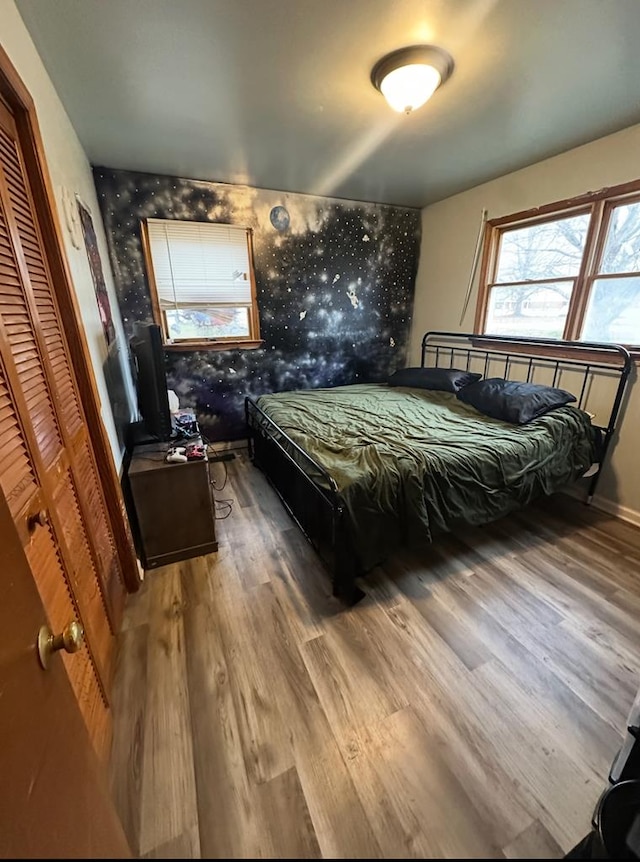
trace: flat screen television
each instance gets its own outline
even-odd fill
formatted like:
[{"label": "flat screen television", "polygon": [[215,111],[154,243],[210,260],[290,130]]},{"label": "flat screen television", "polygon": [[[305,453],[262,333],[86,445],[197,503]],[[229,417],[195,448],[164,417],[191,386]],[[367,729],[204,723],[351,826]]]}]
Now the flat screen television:
[{"label": "flat screen television", "polygon": [[173,429],[168,397],[166,376],[164,368],[164,354],[161,329],[157,324],[135,323],[134,334],[130,340],[130,345],[133,361],[139,410],[145,432],[153,439],[164,442],[171,440]]}]

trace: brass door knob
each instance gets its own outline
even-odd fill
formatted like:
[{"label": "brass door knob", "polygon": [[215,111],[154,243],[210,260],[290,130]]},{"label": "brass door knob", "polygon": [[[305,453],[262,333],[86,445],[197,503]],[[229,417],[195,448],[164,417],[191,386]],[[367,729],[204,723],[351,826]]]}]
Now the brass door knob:
[{"label": "brass door knob", "polygon": [[75,653],[81,648],[84,638],[84,630],[81,624],[75,620],[68,623],[60,634],[54,635],[47,626],[42,626],[39,632],[37,642],[38,654],[40,662],[43,668],[47,669],[50,656],[54,653],[63,649],[68,653]]},{"label": "brass door knob", "polygon": [[42,509],[37,512],[30,515],[28,519],[28,528],[30,532],[33,532],[38,525],[45,526],[49,524],[49,517],[48,512],[44,509]]}]

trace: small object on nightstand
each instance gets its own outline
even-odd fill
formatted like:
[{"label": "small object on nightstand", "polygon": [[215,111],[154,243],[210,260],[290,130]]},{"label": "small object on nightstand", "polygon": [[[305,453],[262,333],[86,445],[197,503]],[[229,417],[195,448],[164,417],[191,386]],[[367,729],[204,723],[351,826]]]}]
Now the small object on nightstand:
[{"label": "small object on nightstand", "polygon": [[184,437],[194,436],[199,434],[199,429],[195,414],[193,411],[184,410],[173,413],[173,419],[174,427],[177,433]]},{"label": "small object on nightstand", "polygon": [[171,447],[167,452],[165,459],[166,463],[186,463],[188,460],[185,447]]},{"label": "small object on nightstand", "polygon": [[200,442],[187,444],[185,453],[187,461],[199,460],[203,460],[205,457],[205,450],[204,445]]}]

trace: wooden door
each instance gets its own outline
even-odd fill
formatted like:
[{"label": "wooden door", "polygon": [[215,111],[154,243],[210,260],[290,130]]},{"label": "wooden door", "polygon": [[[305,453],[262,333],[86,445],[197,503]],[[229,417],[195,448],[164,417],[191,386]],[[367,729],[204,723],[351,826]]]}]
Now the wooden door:
[{"label": "wooden door", "polygon": [[[47,619],[5,497],[0,493],[0,582],[2,589],[0,608],[0,692],[0,856],[11,858],[78,858],[131,856],[106,786],[60,656],[52,655],[47,672],[40,668],[35,647],[38,630]],[[81,658],[79,653],[69,659]]]},{"label": "wooden door", "polygon": [[100,756],[107,757],[111,727],[108,709],[114,639],[124,596],[118,559],[97,474],[50,275],[13,116],[0,99],[0,486],[6,497],[52,628],[61,629],[71,617],[78,617],[86,631],[86,646],[80,654],[63,659],[93,743]]}]

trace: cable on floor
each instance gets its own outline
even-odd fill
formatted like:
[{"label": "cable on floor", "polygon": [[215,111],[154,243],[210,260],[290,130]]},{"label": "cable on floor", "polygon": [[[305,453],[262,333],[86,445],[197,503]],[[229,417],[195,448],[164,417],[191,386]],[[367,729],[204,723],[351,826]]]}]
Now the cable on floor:
[{"label": "cable on floor", "polygon": [[[217,499],[214,495],[215,520],[223,520],[229,517],[232,513],[234,501],[233,498],[221,499]],[[211,466],[212,462],[207,460],[207,466],[210,485],[214,491],[220,492],[226,487],[228,479],[228,469],[225,461],[216,463],[222,463],[224,470],[224,479],[221,485],[217,485],[212,473]],[[211,442],[201,430],[200,435],[207,449],[207,455],[211,451],[215,456],[220,454]],[[218,514],[218,512],[224,512],[224,514]]]},{"label": "cable on floor", "polygon": [[[224,479],[221,485],[216,485],[215,479],[211,477],[210,482],[215,491],[222,491],[227,484],[228,478],[228,471],[226,462],[221,462],[224,469]],[[209,475],[211,476],[211,471]]]},{"label": "cable on floor", "polygon": [[[216,512],[215,517],[216,520],[223,520],[229,517],[232,513],[234,500],[232,499],[215,499],[214,497],[215,509]],[[225,514],[218,515],[217,512],[220,511],[224,511]]]}]

